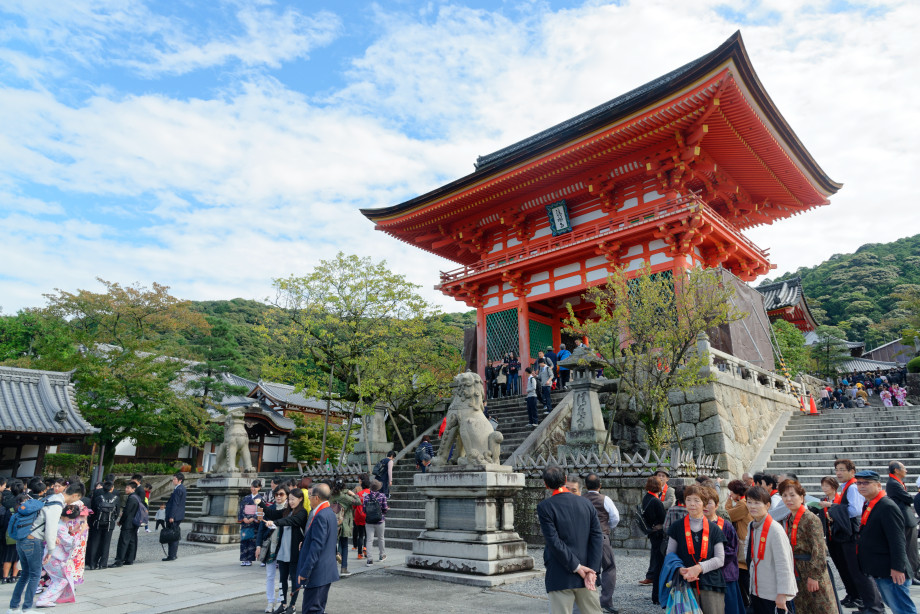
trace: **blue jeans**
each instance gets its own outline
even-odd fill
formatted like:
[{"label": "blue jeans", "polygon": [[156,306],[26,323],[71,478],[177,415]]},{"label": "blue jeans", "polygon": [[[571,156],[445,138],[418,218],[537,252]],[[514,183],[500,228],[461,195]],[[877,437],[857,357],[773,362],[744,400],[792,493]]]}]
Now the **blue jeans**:
[{"label": "blue jeans", "polygon": [[20,577],[14,588],[10,604],[10,609],[17,609],[22,599],[22,605],[25,610],[32,608],[42,568],[43,540],[35,539],[22,539],[16,542],[16,547],[19,558],[20,572]]},{"label": "blue jeans", "polygon": [[900,585],[894,583],[891,577],[875,578],[875,581],[884,602],[895,614],[917,614],[917,610],[911,598],[909,590],[911,583],[910,575],[908,573],[905,583]]},{"label": "blue jeans", "polygon": [[508,379],[508,395],[516,395],[520,394],[520,376],[516,373],[514,374],[509,374]]}]

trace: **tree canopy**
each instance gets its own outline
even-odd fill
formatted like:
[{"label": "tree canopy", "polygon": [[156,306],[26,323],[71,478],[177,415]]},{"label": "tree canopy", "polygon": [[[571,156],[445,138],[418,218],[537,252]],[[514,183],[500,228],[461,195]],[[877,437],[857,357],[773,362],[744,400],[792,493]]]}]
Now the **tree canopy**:
[{"label": "tree canopy", "polygon": [[716,270],[690,269],[685,277],[674,279],[668,274],[652,274],[648,266],[631,278],[623,267],[608,275],[607,284],[589,289],[583,297],[595,305],[596,321],[578,319],[570,305],[567,329],[590,338],[592,347],[610,362],[623,387],[633,396],[650,446],[659,450],[675,440],[674,426],[668,422],[669,413],[668,390],[685,390],[708,381],[708,375],[701,375],[701,368],[708,363],[708,357],[699,356],[696,351],[697,335],[744,317],[731,301],[735,290],[729,285],[723,285]]}]

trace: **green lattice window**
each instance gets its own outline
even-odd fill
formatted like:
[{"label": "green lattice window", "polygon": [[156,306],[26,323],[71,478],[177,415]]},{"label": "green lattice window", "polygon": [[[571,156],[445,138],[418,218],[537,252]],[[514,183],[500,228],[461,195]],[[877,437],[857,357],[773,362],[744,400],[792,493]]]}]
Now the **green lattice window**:
[{"label": "green lattice window", "polygon": [[544,351],[548,347],[553,345],[553,330],[551,326],[534,320],[529,320],[530,357],[535,359],[538,355],[538,351]]},{"label": "green lattice window", "polygon": [[512,351],[517,352],[519,345],[519,338],[517,308],[486,314],[487,360],[492,361],[501,359],[507,353]]}]

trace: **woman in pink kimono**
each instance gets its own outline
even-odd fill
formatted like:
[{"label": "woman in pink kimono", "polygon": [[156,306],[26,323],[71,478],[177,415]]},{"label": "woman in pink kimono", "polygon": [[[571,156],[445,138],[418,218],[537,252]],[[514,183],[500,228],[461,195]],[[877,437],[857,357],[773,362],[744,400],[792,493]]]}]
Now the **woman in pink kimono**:
[{"label": "woman in pink kimono", "polygon": [[892,401],[892,397],[891,393],[887,387],[884,387],[880,393],[880,397],[885,407],[893,407]]},{"label": "woman in pink kimono", "polygon": [[85,517],[91,512],[83,506],[81,502],[67,506],[62,514],[57,537],[57,546],[49,557],[43,568],[50,578],[47,586],[38,598],[35,605],[39,607],[51,607],[58,603],[75,603],[75,587],[83,582],[83,577],[88,529]]}]

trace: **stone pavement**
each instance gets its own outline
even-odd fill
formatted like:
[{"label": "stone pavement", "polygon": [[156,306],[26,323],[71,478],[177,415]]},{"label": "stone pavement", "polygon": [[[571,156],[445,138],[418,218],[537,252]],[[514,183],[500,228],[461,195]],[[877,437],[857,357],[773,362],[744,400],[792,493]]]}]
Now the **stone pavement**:
[{"label": "stone pavement", "polygon": [[[238,612],[262,612],[265,607],[265,569],[258,566],[239,567],[237,547],[218,550],[191,547],[180,550],[180,560],[168,563],[157,560],[138,563],[129,567],[87,572],[85,581],[77,590],[77,603],[58,605],[54,611],[58,614],[104,612],[108,614],[184,612],[203,614],[234,614]],[[377,614],[438,610],[440,614],[488,612],[503,612],[529,614],[549,612],[542,577],[523,582],[487,589],[424,580],[392,574],[386,568],[403,564],[409,551],[388,548],[388,560],[368,566],[351,553],[349,566],[353,575],[336,583],[331,590],[327,611],[333,614],[372,609]],[[644,575],[648,562],[647,551],[616,550],[617,586],[614,601],[621,614],[662,614],[661,610],[649,604],[650,588],[636,584]],[[1,585],[0,590],[0,607],[6,608],[12,590],[12,585]],[[530,548],[529,552],[542,568],[542,548]],[[913,600],[920,606],[920,587],[912,587]]]}]

